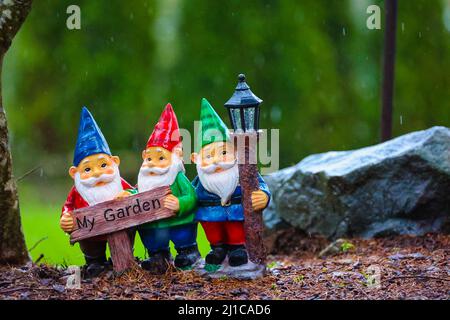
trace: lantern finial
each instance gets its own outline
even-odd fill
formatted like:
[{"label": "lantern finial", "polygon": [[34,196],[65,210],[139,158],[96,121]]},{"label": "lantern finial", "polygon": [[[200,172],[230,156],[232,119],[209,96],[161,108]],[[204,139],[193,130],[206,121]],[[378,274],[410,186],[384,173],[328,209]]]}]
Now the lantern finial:
[{"label": "lantern finial", "polygon": [[259,129],[259,105],[261,104],[262,100],[253,93],[247,83],[245,75],[242,73],[238,75],[238,83],[232,96],[225,104],[225,106],[228,110],[231,122],[235,131],[254,131]]}]

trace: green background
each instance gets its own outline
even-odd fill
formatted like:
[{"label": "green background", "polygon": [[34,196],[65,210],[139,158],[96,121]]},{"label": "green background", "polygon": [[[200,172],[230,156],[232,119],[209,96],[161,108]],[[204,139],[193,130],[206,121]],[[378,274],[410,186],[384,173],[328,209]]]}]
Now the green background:
[{"label": "green background", "polygon": [[[24,230],[28,246],[47,236],[31,253],[35,259],[43,252],[44,260],[54,263],[81,263],[80,251],[68,245],[67,237],[59,230],[58,221],[61,208],[72,182],[66,171],[71,163],[81,107],[85,104],[94,115],[113,152],[122,158],[121,173],[129,181],[134,184],[141,159],[140,154],[165,104],[172,102],[182,128],[192,131],[194,120],[198,120],[201,97],[207,98],[227,123],[228,119],[223,104],[233,93],[238,73],[245,73],[253,92],[264,100],[261,111],[261,128],[280,128],[280,166],[286,168],[312,153],[359,148],[379,142],[379,130],[382,54],[384,30],[370,30],[366,27],[367,5],[378,4],[382,9],[382,28],[384,24],[384,1],[347,0],[297,1],[255,0],[202,1],[198,0],[108,1],[39,0],[34,2],[33,9],[7,55],[3,72],[4,102],[10,127],[15,176],[18,180]],[[399,1],[393,131],[395,136],[436,125],[450,125],[450,2],[446,0]],[[75,3],[81,7],[81,30],[68,30],[66,7]],[[194,165],[187,165],[188,178],[195,177]],[[209,249],[202,235],[200,241],[203,254]],[[24,174],[35,168],[40,168],[21,179]],[[144,255],[139,244],[138,255]]]}]

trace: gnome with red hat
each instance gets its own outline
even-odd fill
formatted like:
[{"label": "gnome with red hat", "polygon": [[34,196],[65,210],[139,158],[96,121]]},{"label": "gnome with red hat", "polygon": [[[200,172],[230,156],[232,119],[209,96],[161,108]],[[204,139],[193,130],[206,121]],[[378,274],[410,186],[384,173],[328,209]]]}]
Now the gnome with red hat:
[{"label": "gnome with red hat", "polygon": [[[70,233],[74,227],[74,220],[71,212],[84,207],[92,206],[102,202],[127,196],[134,192],[132,187],[126,181],[121,178],[119,170],[120,160],[118,156],[113,156],[103,135],[93,117],[86,107],[83,107],[78,131],[78,136],[74,155],[73,164],[68,171],[74,181],[74,185],[70,191],[62,209],[62,213],[60,219],[60,227],[66,232]],[[78,242],[86,260],[86,266],[84,270],[85,277],[94,277],[98,275],[105,269],[106,263],[106,237],[102,236],[91,238]],[[134,233],[129,236],[134,240]]]},{"label": "gnome with red hat", "polygon": [[196,206],[196,195],[194,189],[186,176],[182,158],[182,146],[177,119],[171,104],[167,104],[147,143],[146,147],[142,154],[143,162],[139,172],[137,188],[139,192],[145,192],[161,186],[170,186],[172,193],[163,200],[163,206],[176,212],[176,216],[141,225],[138,229],[141,239],[149,254],[149,258],[142,262],[142,268],[156,274],[165,273],[171,261],[171,255],[169,249],[169,242],[173,241],[177,254],[174,263],[177,268],[184,269],[190,269],[200,258],[196,241],[197,233],[197,224],[194,220],[194,210]]}]

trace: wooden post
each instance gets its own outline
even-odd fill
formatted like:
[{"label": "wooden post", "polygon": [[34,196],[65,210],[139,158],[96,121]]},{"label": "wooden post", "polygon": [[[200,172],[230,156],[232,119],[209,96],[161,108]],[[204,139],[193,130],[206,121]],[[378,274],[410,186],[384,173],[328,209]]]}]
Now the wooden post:
[{"label": "wooden post", "polygon": [[392,138],[392,124],[393,102],[394,81],[395,65],[396,41],[397,10],[397,0],[386,0],[386,21],[384,45],[384,61],[383,72],[382,95],[381,129],[381,141],[386,141]]},{"label": "wooden post", "polygon": [[115,232],[107,235],[107,239],[108,245],[110,249],[111,258],[113,263],[113,268],[116,273],[121,273],[131,268],[135,265],[135,262],[132,249],[132,246],[128,232],[125,230]]},{"label": "wooden post", "polygon": [[246,238],[246,246],[250,261],[258,265],[265,265],[266,255],[266,251],[263,240],[263,232],[264,228],[262,211],[254,211],[252,207],[251,196],[252,192],[259,190],[258,171],[256,160],[256,145],[258,134],[257,132],[233,133],[230,135],[234,138],[235,146],[237,149],[239,164],[239,174],[242,196],[242,202],[244,209],[244,226]]}]

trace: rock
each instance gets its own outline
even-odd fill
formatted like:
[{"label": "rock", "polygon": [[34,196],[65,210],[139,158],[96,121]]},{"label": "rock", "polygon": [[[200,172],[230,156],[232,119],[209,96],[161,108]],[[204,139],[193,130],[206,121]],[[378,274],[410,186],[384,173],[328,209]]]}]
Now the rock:
[{"label": "rock", "polygon": [[239,296],[248,295],[249,293],[249,291],[247,289],[243,288],[237,288],[239,289],[235,289],[231,291],[230,290],[230,294],[234,296]]},{"label": "rock", "polygon": [[63,285],[55,284],[52,287],[54,290],[60,293],[63,293],[65,291],[65,287]]},{"label": "rock", "polygon": [[318,234],[334,239],[345,236],[379,237],[402,234],[421,235],[430,232],[449,231],[450,221],[450,129],[445,127],[434,127],[427,130],[410,133],[384,143],[352,151],[329,152],[310,156],[294,166],[273,173],[265,177],[272,194],[272,201],[264,213],[266,226],[270,230],[276,229],[286,223],[309,234]]},{"label": "rock", "polygon": [[47,286],[54,281],[52,280],[54,279],[49,278],[45,278],[40,280],[41,285],[46,286]]},{"label": "rock", "polygon": [[346,265],[349,265],[354,263],[354,260],[352,259],[340,259],[335,262]]},{"label": "rock", "polygon": [[388,257],[391,260],[399,260],[410,259],[423,260],[427,259],[427,257],[420,253],[404,254],[397,253]]},{"label": "rock", "polygon": [[320,252],[318,256],[321,258],[323,257],[336,255],[342,251],[342,246],[348,242],[344,239],[337,239],[337,240],[330,244]]}]

